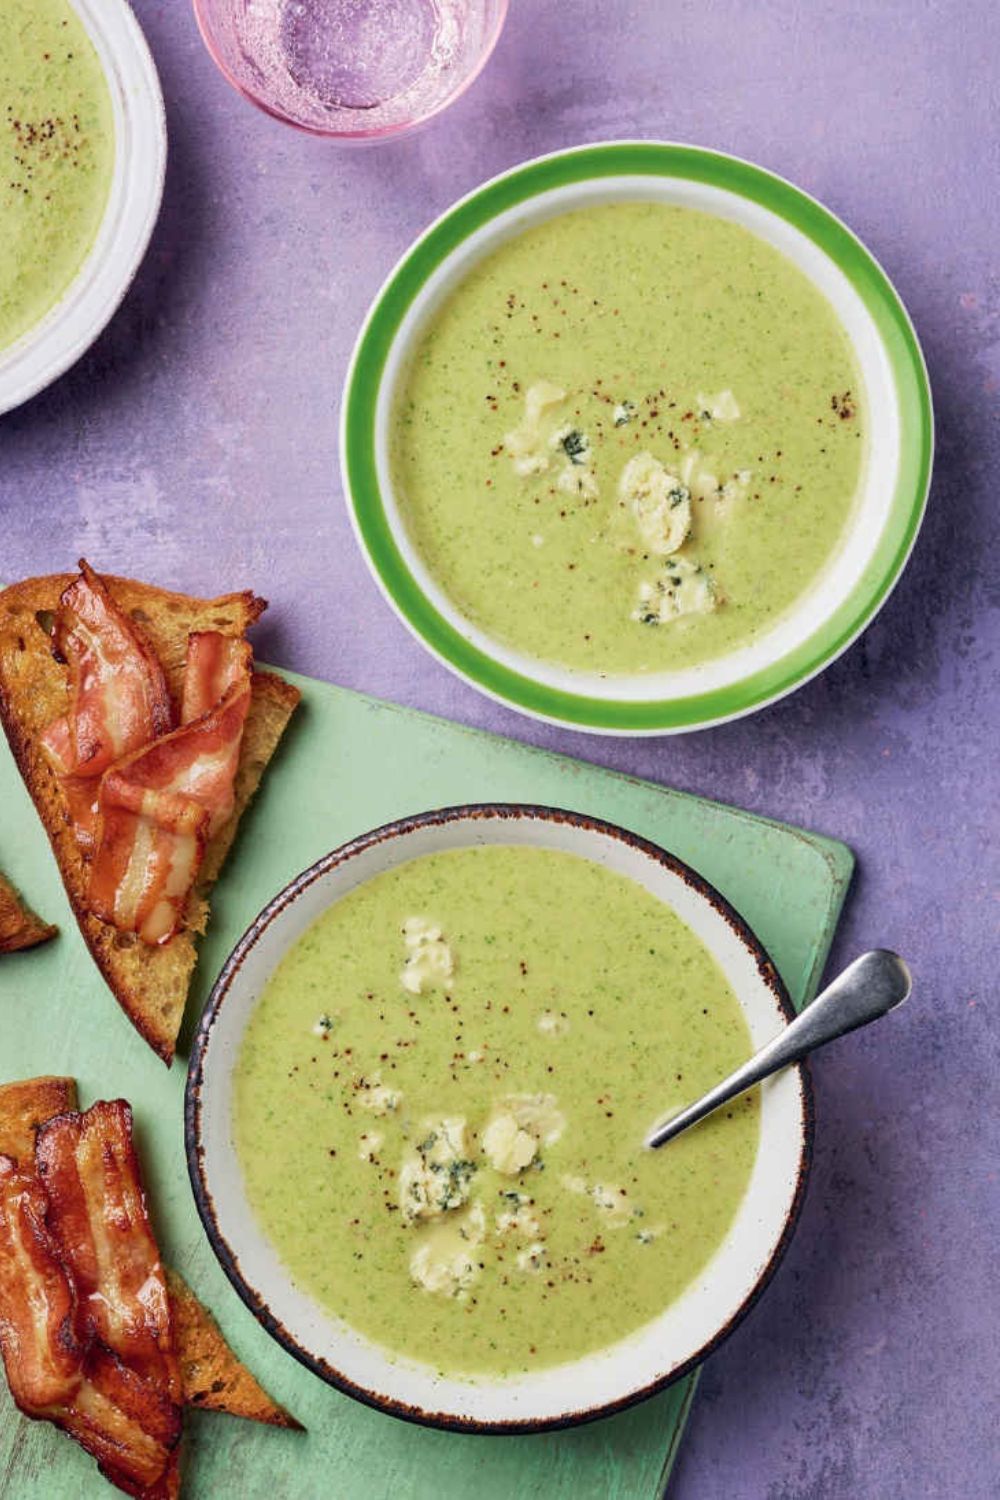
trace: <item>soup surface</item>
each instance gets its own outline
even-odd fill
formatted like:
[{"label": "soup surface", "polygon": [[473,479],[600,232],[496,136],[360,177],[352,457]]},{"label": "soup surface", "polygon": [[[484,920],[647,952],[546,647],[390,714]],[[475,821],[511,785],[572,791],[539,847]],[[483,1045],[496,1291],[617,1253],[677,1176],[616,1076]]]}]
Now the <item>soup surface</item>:
[{"label": "soup surface", "polygon": [[79,18],[66,0],[4,0],[0,41],[0,349],[10,345],[48,312],[76,276],[96,236],[107,200],[114,164],[114,133],[110,94],[99,60]]},{"label": "soup surface", "polygon": [[787,258],[743,227],[708,214],[655,202],[621,202],[564,213],[511,239],[474,268],[434,315],[399,386],[391,423],[390,464],[404,524],[429,573],[465,618],[491,637],[530,657],[602,674],[635,674],[701,664],[761,637],[810,586],[837,550],[857,495],[865,458],[864,411],[852,347],[829,302]]},{"label": "soup surface", "polygon": [[632,881],[570,854],[533,848],[489,846],[424,856],[376,877],[331,906],[287,955],[269,982],[248,1025],[234,1077],[234,1136],[252,1208],[298,1286],[380,1345],[456,1374],[524,1372],[607,1346],[658,1315],[702,1269],[726,1233],[748,1183],[758,1143],[758,1101],[753,1094],[655,1154],[642,1148],[645,1131],[668,1108],[691,1100],[750,1053],[749,1035],[739,1004],[710,954],[673,911]]}]

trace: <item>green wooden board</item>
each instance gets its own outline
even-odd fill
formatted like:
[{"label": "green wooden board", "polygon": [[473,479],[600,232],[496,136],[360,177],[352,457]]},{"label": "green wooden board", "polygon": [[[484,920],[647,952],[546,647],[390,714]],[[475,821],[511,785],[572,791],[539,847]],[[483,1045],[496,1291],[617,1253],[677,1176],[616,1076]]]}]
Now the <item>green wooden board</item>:
[{"label": "green wooden board", "polygon": [[[523,1437],[481,1437],[424,1430],[361,1406],[311,1376],[269,1339],[231,1290],[202,1233],[190,1192],[183,1157],[182,1104],[186,1042],[213,977],[248,921],[289,878],[345,839],[399,816],[443,805],[489,800],[538,802],[588,812],[623,824],[681,856],[721,890],[759,934],[800,1006],[815,993],[852,870],[853,858],[843,845],[771,821],[373,700],[313,680],[295,679],[303,689],[303,706],[250,814],[217,892],[177,1064],[168,1072],[128,1024],[98,976],[73,923],[45,838],[9,755],[0,754],[0,864],[45,918],[60,923],[62,936],[42,949],[0,959],[0,1081],[46,1072],[76,1075],[84,1106],[97,1097],[127,1096],[133,1105],[162,1248],[214,1311],[231,1342],[273,1393],[306,1423],[307,1435],[266,1430],[234,1419],[197,1413],[189,1419],[185,1493],[192,1497],[300,1500],[468,1500],[654,1500],[665,1487],[694,1389],[694,1376],[625,1414],[574,1431]],[[74,1500],[111,1493],[90,1459],[48,1425],[23,1420],[0,1391],[0,1496],[5,1500]]]}]

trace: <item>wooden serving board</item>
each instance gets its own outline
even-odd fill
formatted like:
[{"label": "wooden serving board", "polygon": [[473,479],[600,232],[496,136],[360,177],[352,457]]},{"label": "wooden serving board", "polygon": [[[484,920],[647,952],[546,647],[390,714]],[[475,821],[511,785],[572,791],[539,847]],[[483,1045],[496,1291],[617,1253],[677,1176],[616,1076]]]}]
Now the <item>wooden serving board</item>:
[{"label": "wooden serving board", "polygon": [[[515,1500],[654,1500],[665,1487],[691,1400],[696,1376],[617,1417],[576,1430],[525,1437],[479,1437],[424,1430],[367,1408],[324,1385],[271,1341],[230,1288],[203,1235],[189,1188],[183,1150],[182,1105],[186,1041],[215,974],[248,921],[293,875],[347,838],[397,817],[433,807],[488,800],[535,802],[579,810],[623,824],[687,860],[727,897],[763,940],[798,1006],[815,993],[851,874],[854,859],[844,845],[778,823],[380,702],[311,679],[293,678],[303,690],[303,705],[248,817],[217,893],[176,1064],[168,1072],[125,1020],[90,960],[70,914],[49,848],[9,754],[0,748],[0,864],[39,913],[62,928],[56,941],[29,953],[0,958],[0,1081],[44,1073],[75,1074],[84,1107],[97,1097],[125,1096],[132,1102],[162,1248],[216,1314],[229,1339],[269,1389],[305,1423],[307,1434],[283,1433],[200,1412],[189,1418],[185,1495],[215,1500],[319,1500]],[[52,1428],[20,1418],[0,1380],[0,1497],[4,1500],[80,1500],[112,1493],[88,1457]]]}]

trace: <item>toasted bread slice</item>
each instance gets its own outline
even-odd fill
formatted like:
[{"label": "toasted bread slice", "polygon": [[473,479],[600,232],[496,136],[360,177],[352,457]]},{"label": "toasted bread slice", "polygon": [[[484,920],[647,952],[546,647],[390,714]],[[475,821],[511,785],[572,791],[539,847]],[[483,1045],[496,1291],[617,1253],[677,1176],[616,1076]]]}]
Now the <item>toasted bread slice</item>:
[{"label": "toasted bread slice", "polygon": [[[47,631],[61,595],[75,575],[63,574],[27,580],[0,592],[0,719],[20,770],[52,844],[73,910],[85,939],[110,988],[138,1030],[168,1065],[172,1061],[196,954],[196,936],[204,931],[208,916],[208,896],[235,835],[239,819],[253,795],[300,696],[297,689],[273,674],[255,673],[236,777],[234,813],[208,845],[196,888],[189,899],[182,930],[167,943],[154,948],[92,916],[86,909],[87,867],[76,843],[61,785],[38,744],[39,733],[69,707],[68,670],[54,658]],[[164,668],[172,697],[180,701],[189,632],[208,630],[241,636],[266,606],[249,591],[204,601],[133,581],[103,575],[112,596],[144,632]]]},{"label": "toasted bread slice", "polygon": [[73,1078],[46,1075],[0,1085],[0,1155],[9,1156],[20,1164],[28,1164],[34,1161],[35,1140],[39,1127],[53,1116],[78,1109],[77,1085]]},{"label": "toasted bread slice", "polygon": [[215,1320],[179,1274],[167,1268],[167,1280],[176,1340],[179,1353],[185,1403],[200,1409],[224,1412],[267,1424],[301,1430],[301,1424],[266,1393],[254,1377],[229,1349]]},{"label": "toasted bread slice", "polygon": [[57,928],[44,922],[29,908],[24,904],[18,893],[0,872],[0,954],[9,953],[32,947],[51,939],[57,933]]},{"label": "toasted bread slice", "polygon": [[[166,1273],[176,1343],[181,1367],[184,1403],[203,1409],[218,1411],[272,1425],[300,1429],[301,1424],[270,1397],[230,1349],[216,1323],[180,1275],[167,1266]],[[0,1085],[0,1153],[23,1165],[34,1160],[35,1139],[40,1126],[55,1115],[78,1109],[77,1085],[72,1077],[44,1076]]]}]

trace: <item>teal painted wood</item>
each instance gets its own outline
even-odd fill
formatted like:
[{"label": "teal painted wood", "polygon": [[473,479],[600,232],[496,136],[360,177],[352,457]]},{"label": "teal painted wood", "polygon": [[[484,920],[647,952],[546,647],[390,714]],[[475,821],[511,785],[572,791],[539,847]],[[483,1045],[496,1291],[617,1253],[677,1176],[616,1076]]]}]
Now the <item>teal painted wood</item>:
[{"label": "teal painted wood", "polygon": [[[61,936],[45,948],[0,960],[0,1081],[51,1071],[77,1076],[83,1102],[121,1094],[133,1102],[162,1248],[214,1311],[237,1351],[309,1428],[306,1435],[268,1431],[228,1418],[195,1413],[188,1424],[186,1495],[213,1500],[318,1500],[468,1500],[654,1500],[666,1483],[695,1384],[693,1377],[623,1415],[574,1431],[536,1436],[487,1438],[422,1430],[360,1406],[312,1377],[272,1342],[238,1300],[212,1256],[197,1219],[184,1166],[181,1104],[187,1039],[213,977],[244,926],[287,879],[344,839],[405,813],[467,801],[506,800],[548,803],[606,817],[651,838],[688,861],[727,896],[764,941],[798,1005],[814,994],[851,875],[853,857],[843,845],[787,826],[373,700],[309,679],[292,678],[303,688],[303,707],[242,829],[238,845],[216,894],[212,927],[202,951],[178,1063],[167,1072],[125,1021],[94,968],[72,921],[48,846],[9,755],[0,755],[0,863],[46,919],[60,922]],[[4,1389],[0,1394],[0,1497],[4,1500],[79,1500],[111,1493],[86,1456],[50,1427],[20,1418]]]}]

